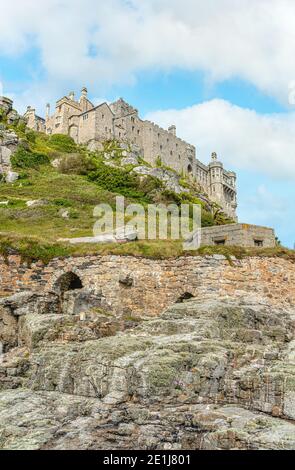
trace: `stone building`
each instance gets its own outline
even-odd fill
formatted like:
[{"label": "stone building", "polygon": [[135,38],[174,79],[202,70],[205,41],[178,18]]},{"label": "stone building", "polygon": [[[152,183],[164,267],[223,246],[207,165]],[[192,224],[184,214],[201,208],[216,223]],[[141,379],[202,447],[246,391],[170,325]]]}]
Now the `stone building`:
[{"label": "stone building", "polygon": [[[129,143],[150,165],[155,165],[160,160],[164,166],[168,166],[180,173],[190,175],[200,184],[211,199],[220,205],[229,216],[236,220],[237,197],[236,180],[236,173],[224,170],[222,162],[218,161],[216,153],[212,153],[212,161],[207,167],[196,158],[196,148],[178,137],[176,133],[176,127],[172,124],[167,131],[154,123],[140,118],[137,110],[121,99],[111,104],[103,103],[95,107],[88,98],[87,89],[83,88],[80,98],[76,101],[74,91],[70,93],[57,101],[54,113],[50,114],[50,105],[48,104],[46,109],[45,130],[47,134],[69,134],[77,143],[86,144],[91,144],[91,148],[95,148],[95,144],[114,139],[120,142]],[[44,121],[36,115],[34,109],[28,108],[26,115],[28,126],[36,130],[43,130]]]},{"label": "stone building", "polygon": [[237,224],[228,225],[203,228],[201,242],[203,246],[221,245],[232,246],[267,248],[274,248],[276,245],[275,233],[273,229],[265,227],[247,224]]},{"label": "stone building", "polygon": [[46,130],[45,119],[42,118],[36,115],[36,110],[30,106],[28,106],[27,109],[26,113],[24,114],[24,118],[25,118],[27,122],[27,126],[35,131],[40,132],[46,132]]}]

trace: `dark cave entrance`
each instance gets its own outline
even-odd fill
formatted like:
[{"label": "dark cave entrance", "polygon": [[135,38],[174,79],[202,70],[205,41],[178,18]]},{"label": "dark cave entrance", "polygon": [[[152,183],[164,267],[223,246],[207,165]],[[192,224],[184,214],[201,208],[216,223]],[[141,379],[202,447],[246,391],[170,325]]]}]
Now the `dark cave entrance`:
[{"label": "dark cave entrance", "polygon": [[176,302],[177,303],[182,303],[195,297],[194,296],[194,295],[188,292],[186,292],[182,294]]},{"label": "dark cave entrance", "polygon": [[79,276],[72,272],[69,272],[64,274],[60,277],[56,283],[56,285],[60,293],[62,294],[68,291],[78,290],[83,288],[83,284]]}]

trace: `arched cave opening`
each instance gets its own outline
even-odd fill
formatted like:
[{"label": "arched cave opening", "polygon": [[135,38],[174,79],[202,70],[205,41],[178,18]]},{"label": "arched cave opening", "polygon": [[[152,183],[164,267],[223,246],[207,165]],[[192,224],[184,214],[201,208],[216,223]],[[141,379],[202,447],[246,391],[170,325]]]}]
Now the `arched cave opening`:
[{"label": "arched cave opening", "polygon": [[83,284],[80,278],[76,274],[72,272],[69,272],[64,274],[60,277],[56,283],[56,285],[60,293],[62,294],[68,291],[81,289],[83,288]]},{"label": "arched cave opening", "polygon": [[194,296],[194,295],[188,292],[186,292],[184,293],[180,296],[176,302],[177,303],[182,303],[195,297]]}]

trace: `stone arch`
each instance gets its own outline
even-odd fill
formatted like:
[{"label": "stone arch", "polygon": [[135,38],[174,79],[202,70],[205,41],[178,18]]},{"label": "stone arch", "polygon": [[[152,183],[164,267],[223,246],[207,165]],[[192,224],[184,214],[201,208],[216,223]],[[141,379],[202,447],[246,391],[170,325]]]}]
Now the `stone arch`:
[{"label": "stone arch", "polygon": [[78,136],[79,132],[78,127],[76,124],[74,124],[69,127],[69,134],[76,143],[78,142]]},{"label": "stone arch", "polygon": [[176,303],[182,303],[195,297],[192,293],[188,292],[184,292],[177,300]]},{"label": "stone arch", "polygon": [[71,271],[70,271],[61,275],[56,281],[54,286],[57,291],[61,294],[63,294],[68,291],[76,290],[81,289],[83,288],[83,284],[81,279],[78,275]]}]

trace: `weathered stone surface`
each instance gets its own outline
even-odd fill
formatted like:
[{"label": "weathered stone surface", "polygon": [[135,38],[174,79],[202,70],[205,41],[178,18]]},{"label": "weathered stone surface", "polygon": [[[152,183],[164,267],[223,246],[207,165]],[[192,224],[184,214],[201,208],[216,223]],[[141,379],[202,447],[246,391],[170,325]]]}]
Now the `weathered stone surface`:
[{"label": "weathered stone surface", "polygon": [[[19,139],[15,132],[11,130],[3,128],[5,129],[0,130],[0,173],[7,177],[4,179],[8,182],[14,182],[17,178],[16,177],[17,173],[11,171],[11,157],[17,148],[19,143]],[[1,107],[1,96],[0,98],[0,109]],[[14,114],[11,115],[13,118]]]},{"label": "weathered stone surface", "polygon": [[294,424],[283,420],[273,418],[238,407],[206,405],[187,405],[169,406],[165,408],[153,405],[147,407],[130,403],[115,409],[102,403],[99,399],[88,399],[51,392],[34,392],[24,389],[0,393],[0,440],[2,449],[25,450],[47,449],[64,450],[79,449],[83,450],[152,449],[169,450],[192,449],[202,450],[253,449],[294,449],[295,445]]},{"label": "weathered stone surface", "polygon": [[[185,294],[189,294],[197,299],[204,299],[220,297],[240,299],[253,299],[254,303],[264,303],[287,310],[295,307],[295,270],[293,261],[277,258],[263,258],[255,257],[229,261],[212,257],[183,257],[175,259],[157,260],[127,256],[101,256],[71,257],[64,259],[55,259],[45,266],[40,263],[34,263],[29,267],[17,256],[9,256],[8,264],[0,259],[0,276],[1,280],[0,295],[4,296],[23,291],[51,291],[60,277],[68,272],[75,272],[82,281],[84,287],[100,291],[111,309],[120,313],[124,311],[136,316],[158,315],[173,304]],[[123,272],[132,273],[134,281],[133,286],[127,290],[118,280]]]},{"label": "weathered stone surface", "polygon": [[26,206],[32,208],[36,207],[40,207],[48,205],[48,201],[44,199],[41,199],[37,200],[31,200],[26,202]]},{"label": "weathered stone surface", "polygon": [[[129,313],[122,307],[117,309],[108,303],[98,271],[91,279],[93,284],[85,286],[85,276],[79,287],[78,268],[63,282],[55,275],[55,282],[41,286],[42,265],[33,267],[40,292],[22,292],[0,300],[0,339],[5,345],[0,371],[0,447],[6,449],[252,449],[295,449],[295,305],[291,302],[276,301],[274,296],[267,298],[257,292],[235,296],[235,301],[213,289],[196,299],[186,291],[158,317],[145,316],[134,306],[145,305],[144,289],[136,299],[131,292],[137,286],[140,260],[133,266],[130,258],[121,266],[119,257],[108,257],[105,261],[111,270],[103,272],[110,282],[114,275],[113,266],[117,266],[117,289],[132,300]],[[209,257],[193,267],[195,276],[204,268],[206,273],[230,266],[223,273],[239,275],[224,259]],[[264,268],[275,277],[280,273],[281,260],[263,260]],[[174,277],[184,261],[178,259],[172,271],[168,260],[164,261],[165,278]],[[285,278],[292,279],[291,268],[284,271]],[[87,270],[89,259],[84,259],[83,271]],[[150,269],[149,261],[143,259],[146,271]],[[271,285],[272,277],[268,277],[264,287]]]},{"label": "weathered stone surface", "polygon": [[180,180],[180,176],[176,172],[162,168],[153,168],[145,166],[139,166],[133,169],[134,172],[140,175],[146,175],[151,176],[158,179],[163,182],[166,188],[178,194],[188,192],[188,190],[182,186],[181,187]]},{"label": "weathered stone surface", "polygon": [[129,242],[137,240],[138,234],[136,230],[131,229],[125,228],[118,229],[113,233],[109,233],[98,235],[91,237],[83,237],[67,239],[62,239],[62,241],[66,241],[74,245],[79,244],[85,244],[108,243],[120,243]]}]

